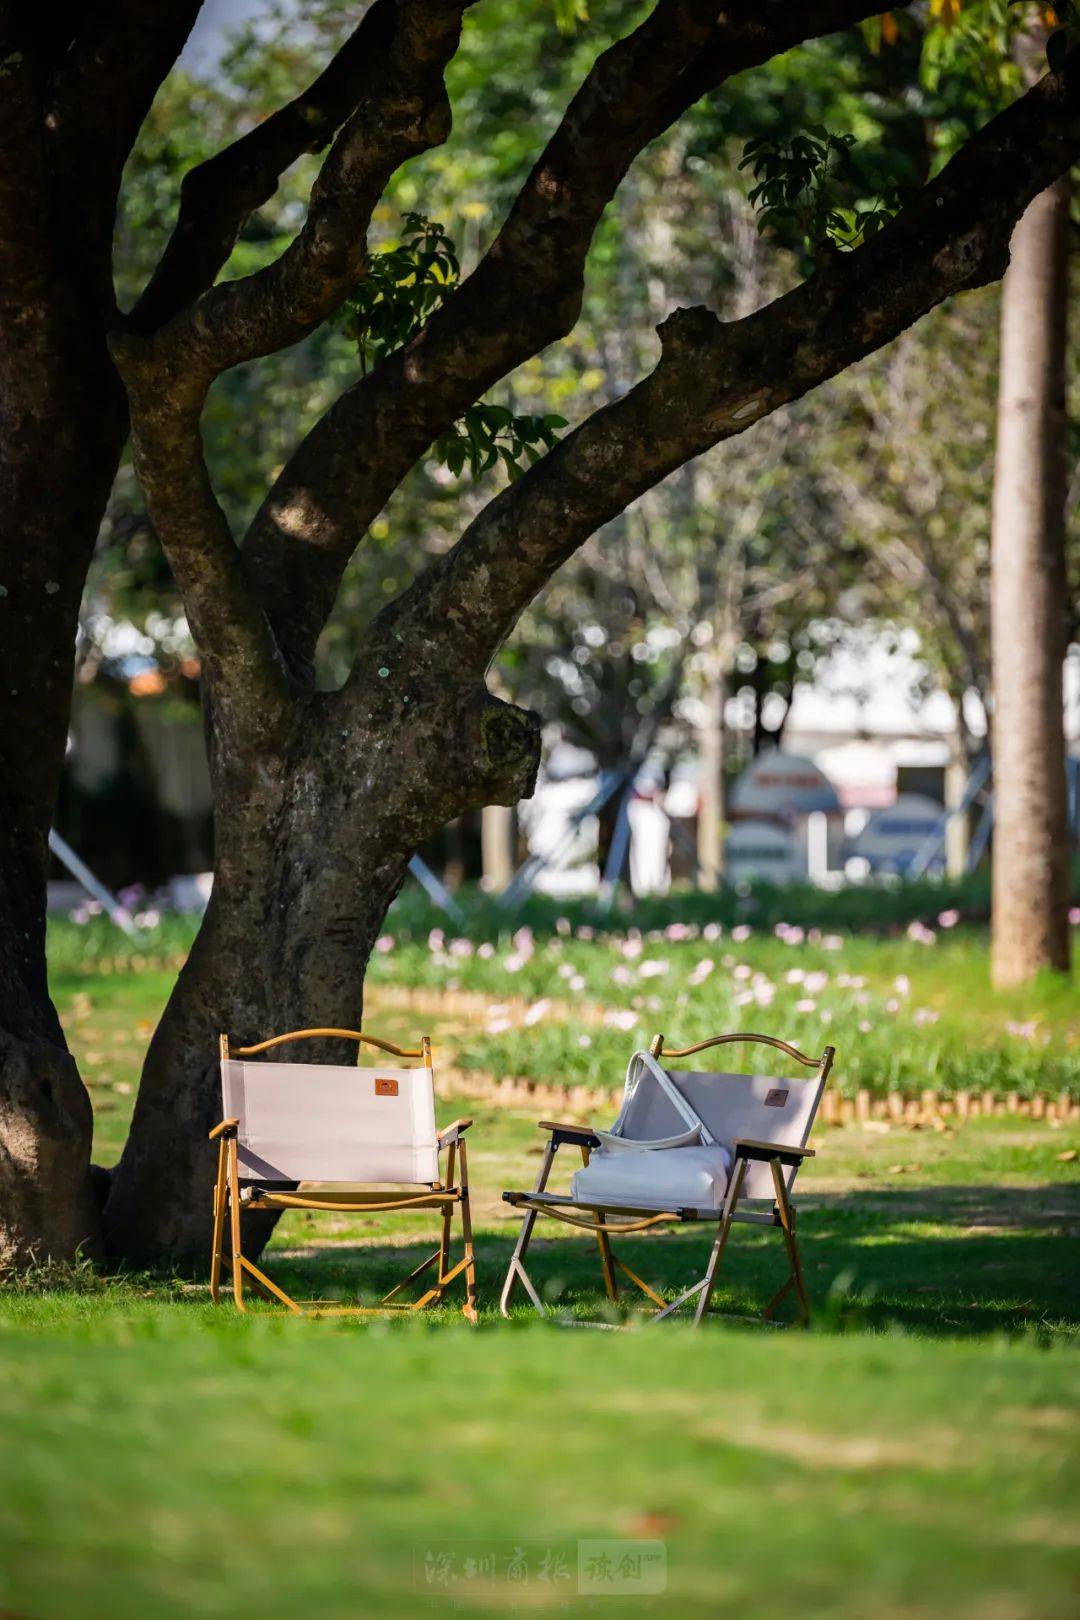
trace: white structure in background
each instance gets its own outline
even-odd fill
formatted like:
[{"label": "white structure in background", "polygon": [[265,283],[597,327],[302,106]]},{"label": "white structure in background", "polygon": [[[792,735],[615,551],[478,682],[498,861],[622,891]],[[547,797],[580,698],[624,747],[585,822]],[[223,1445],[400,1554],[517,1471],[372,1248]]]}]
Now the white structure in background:
[{"label": "white structure in background", "polygon": [[202,914],[208,905],[213,885],[213,872],[177,875],[169,880],[168,887],[170,907],[181,914]]},{"label": "white structure in background", "polygon": [[[953,758],[959,718],[952,700],[941,690],[927,689],[927,672],[918,655],[918,639],[911,631],[900,634],[895,645],[870,629],[850,632],[845,642],[816,668],[813,683],[797,683],[785,730],[785,746],[812,757],[833,782],[844,810],[863,814],[849,816],[847,831],[852,836],[861,831],[867,812],[892,805],[897,795],[897,772],[913,770],[944,773]],[[985,736],[985,716],[976,697],[965,701],[964,721],[972,736]]]},{"label": "white structure in background", "polygon": [[[768,749],[752,761],[732,789],[730,811],[733,828],[725,847],[730,876],[734,882],[754,877],[780,881],[807,879],[823,883],[840,864],[844,834],[842,807],[834,785],[811,758]],[[783,835],[783,843],[762,837],[762,828],[769,825]],[[755,830],[751,835],[735,838],[740,826],[749,822]]]},{"label": "white structure in background", "polygon": [[734,824],[725,842],[725,870],[728,881],[734,884],[763,880],[780,885],[805,880],[807,873],[805,860],[792,831],[780,827],[773,822],[750,819]]},{"label": "white structure in background", "polygon": [[[732,883],[749,880],[839,882],[848,856],[851,878],[892,870],[926,841],[911,838],[916,819],[924,828],[932,806],[935,825],[940,822],[943,805],[931,797],[940,781],[942,798],[955,805],[964,787],[964,768],[956,760],[957,712],[945,692],[930,689],[913,632],[892,639],[871,629],[849,632],[843,645],[817,667],[813,683],[798,682],[784,732],[786,752],[762,754],[735,786],[727,809],[732,826],[726,845],[727,877]],[[557,862],[535,878],[538,889],[565,895],[596,892],[601,876],[596,862],[597,818],[592,814],[572,829],[573,814],[590,804],[600,784],[593,759],[582,750],[560,744],[553,750],[535,797],[519,807],[531,851],[558,852]],[[643,825],[631,842],[631,875],[648,889],[667,888],[670,841],[664,837],[655,802],[633,802],[632,817]],[[675,763],[663,805],[666,817],[681,824],[683,842],[690,838],[698,800],[698,762],[687,758]],[[1080,740],[1080,660],[1074,652],[1065,663],[1066,733],[1075,756]],[[737,692],[727,701],[726,724],[733,736],[748,732],[754,718],[744,695]],[[915,791],[903,795],[908,807],[915,798],[918,818],[900,806],[901,814],[878,825],[867,850],[863,838],[872,817],[895,806],[905,776]],[[963,719],[975,738],[985,733],[985,717],[976,698],[966,699]],[[958,816],[953,831],[967,835]],[[684,718],[694,721],[689,700]],[[962,846],[955,866],[963,868]]]},{"label": "white structure in background", "polygon": [[[940,824],[943,806],[925,795],[906,793],[898,796],[892,805],[872,812],[864,828],[849,844],[849,855],[865,873],[903,875],[928,840],[933,837]],[[944,850],[928,868],[929,875],[939,875],[944,869]]]},{"label": "white structure in background", "polygon": [[636,788],[627,806],[630,831],[629,870],[631,889],[635,895],[668,893],[671,876],[669,853],[670,841],[670,820],[665,808],[662,790],[655,781],[645,781]]},{"label": "white structure in background", "polygon": [[594,893],[599,888],[600,872],[596,857],[599,827],[597,815],[588,815],[574,821],[596,796],[598,781],[590,755],[566,744],[557,744],[547,761],[532,798],[519,803],[518,813],[530,854],[551,863],[541,866],[532,883],[538,892],[568,897]]}]

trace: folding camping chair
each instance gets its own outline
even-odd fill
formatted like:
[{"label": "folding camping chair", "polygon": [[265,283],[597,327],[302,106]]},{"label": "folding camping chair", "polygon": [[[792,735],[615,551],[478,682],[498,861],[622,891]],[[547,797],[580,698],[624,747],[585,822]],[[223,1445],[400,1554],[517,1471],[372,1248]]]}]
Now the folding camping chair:
[{"label": "folding camping chair", "polygon": [[[596,1232],[606,1294],[613,1303],[618,1301],[617,1266],[657,1308],[650,1320],[666,1318],[696,1296],[695,1326],[706,1316],[731,1226],[736,1222],[779,1228],[783,1232],[790,1274],[764,1310],[766,1320],[794,1287],[801,1323],[808,1323],[810,1311],[797,1241],[791,1188],[801,1162],[814,1154],[806,1145],[835,1053],[828,1045],[819,1060],[772,1036],[735,1032],[664,1054],[670,1061],[729,1043],[761,1043],[816,1071],[813,1077],[789,1080],[767,1075],[672,1071],[660,1066],[664,1037],[656,1036],[650,1049],[631,1058],[621,1111],[610,1133],[571,1124],[539,1122],[549,1137],[534,1190],[503,1192],[504,1200],[525,1212],[500,1299],[501,1313],[506,1316],[519,1280],[539,1313],[545,1309],[523,1263],[539,1214]],[[611,1238],[678,1223],[716,1223],[716,1233],[704,1275],[669,1304],[612,1251]],[[583,1161],[566,1196],[545,1191],[556,1153],[563,1144],[579,1149]]]},{"label": "folding camping chair", "polygon": [[[395,1308],[415,1311],[440,1300],[446,1287],[464,1272],[466,1318],[476,1322],[476,1288],[465,1134],[472,1120],[460,1118],[443,1131],[436,1130],[431,1044],[425,1035],[418,1049],[406,1049],[358,1031],[319,1028],[290,1032],[231,1052],[227,1035],[220,1036],[223,1119],[209,1135],[220,1144],[214,1202],[211,1296],[218,1301],[223,1267],[231,1271],[234,1302],[243,1311],[245,1273],[260,1292],[300,1315],[350,1315],[386,1310],[405,1287],[436,1266],[435,1279],[418,1300]],[[306,1310],[242,1252],[242,1217],[250,1211],[363,1212],[428,1209],[442,1212],[440,1245],[374,1307],[307,1302]],[[403,1059],[421,1059],[421,1067],[370,1067],[243,1061],[288,1042],[317,1037],[348,1039]],[[459,1207],[465,1256],[448,1270],[454,1207]],[[447,1150],[445,1177],[441,1174],[440,1155]]]}]

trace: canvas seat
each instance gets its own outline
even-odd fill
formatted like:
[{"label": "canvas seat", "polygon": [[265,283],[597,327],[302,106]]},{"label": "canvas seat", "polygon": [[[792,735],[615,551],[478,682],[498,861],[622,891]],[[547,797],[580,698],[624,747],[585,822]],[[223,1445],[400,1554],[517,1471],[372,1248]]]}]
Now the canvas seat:
[{"label": "canvas seat", "polygon": [[[504,1200],[523,1211],[522,1224],[504,1284],[499,1308],[506,1316],[519,1282],[541,1314],[544,1308],[523,1264],[538,1216],[544,1215],[596,1233],[607,1295],[618,1301],[617,1267],[658,1307],[653,1319],[663,1318],[695,1299],[694,1321],[699,1324],[709,1309],[719,1266],[733,1222],[780,1228],[789,1261],[789,1277],[764,1309],[767,1319],[793,1288],[801,1321],[809,1321],[809,1306],[795,1232],[795,1210],[789,1194],[802,1161],[814,1155],[807,1143],[835,1053],[828,1045],[819,1060],[774,1037],[751,1033],[719,1035],[686,1049],[664,1051],[664,1038],[657,1035],[648,1053],[636,1053],[629,1064],[620,1112],[611,1130],[541,1121],[548,1138],[536,1186],[530,1191],[504,1191]],[[705,1274],[669,1304],[612,1251],[611,1237],[693,1221],[717,1224]],[[672,1069],[670,1062],[728,1043],[763,1044],[816,1072],[808,1078]],[[556,1152],[565,1145],[578,1149],[583,1162],[565,1195],[546,1191]]]},{"label": "canvas seat", "polygon": [[713,1210],[722,1205],[732,1159],[732,1149],[720,1144],[674,1147],[649,1154],[647,1167],[634,1162],[642,1156],[628,1153],[596,1153],[571,1179],[571,1194],[575,1202],[598,1205],[606,1202],[661,1209],[692,1206]]},{"label": "canvas seat", "polygon": [[[220,1036],[223,1121],[209,1134],[219,1142],[211,1268],[211,1294],[216,1303],[224,1270],[231,1271],[233,1301],[243,1311],[245,1276],[262,1292],[299,1314],[362,1313],[366,1306],[303,1309],[242,1251],[242,1216],[250,1212],[297,1209],[340,1213],[432,1209],[443,1214],[440,1246],[372,1309],[387,1308],[404,1287],[435,1267],[435,1280],[420,1297],[404,1308],[416,1310],[440,1299],[449,1283],[463,1275],[466,1294],[463,1314],[476,1321],[475,1276],[465,1134],[472,1121],[463,1118],[441,1131],[436,1127],[431,1046],[426,1036],[414,1051],[354,1030],[311,1029],[286,1033],[248,1047],[231,1049],[227,1035]],[[312,1064],[252,1060],[284,1044],[317,1037],[347,1039],[399,1058],[421,1060],[410,1067]],[[460,1212],[464,1257],[450,1267],[451,1232],[455,1210]]]}]

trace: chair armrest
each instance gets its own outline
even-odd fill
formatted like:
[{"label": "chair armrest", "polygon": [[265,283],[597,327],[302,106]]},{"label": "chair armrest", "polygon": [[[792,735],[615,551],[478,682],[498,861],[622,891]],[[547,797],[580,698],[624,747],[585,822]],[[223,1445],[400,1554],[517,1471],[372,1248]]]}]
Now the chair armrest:
[{"label": "chair armrest", "polygon": [[741,1157],[749,1160],[762,1161],[777,1160],[785,1165],[796,1166],[806,1158],[815,1156],[815,1150],[805,1147],[773,1143],[750,1139],[736,1139],[733,1144],[736,1159]]},{"label": "chair armrest", "polygon": [[458,1140],[473,1123],[472,1117],[464,1117],[456,1120],[446,1128],[437,1132],[438,1143],[440,1148],[447,1146]]},{"label": "chair armrest", "polygon": [[223,1120],[209,1132],[209,1139],[213,1140],[223,1135],[234,1135],[238,1127],[239,1121],[237,1118]]},{"label": "chair armrest", "polygon": [[567,1123],[540,1121],[537,1128],[551,1133],[554,1145],[564,1142],[581,1146],[596,1147],[600,1146],[600,1140],[591,1127]]}]

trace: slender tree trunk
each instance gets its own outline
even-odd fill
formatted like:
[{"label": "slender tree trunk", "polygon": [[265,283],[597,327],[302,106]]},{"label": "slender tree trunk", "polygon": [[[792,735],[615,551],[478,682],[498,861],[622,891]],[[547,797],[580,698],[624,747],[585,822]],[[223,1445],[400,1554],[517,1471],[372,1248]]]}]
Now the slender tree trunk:
[{"label": "slender tree trunk", "polygon": [[515,813],[513,808],[501,805],[483,806],[481,824],[483,887],[488,893],[499,894],[507,887],[513,876],[515,845]]},{"label": "slender tree trunk", "polygon": [[707,714],[699,733],[699,792],[697,838],[699,885],[705,890],[715,890],[721,886],[724,869],[724,848],[726,809],[724,713],[727,693],[724,671],[717,665],[710,673],[708,688],[704,698]]},{"label": "slender tree trunk", "polygon": [[84,314],[64,315],[45,293],[32,309],[0,309],[4,339],[0,365],[0,893],[0,1262],[11,1265],[96,1251],[99,1216],[90,1180],[91,1107],[47,992],[45,955],[45,887],[48,858],[47,840],[66,751],[77,621],[83,582],[122,446],[126,419],[123,396],[99,338],[87,333]]},{"label": "slender tree trunk", "polygon": [[[216,724],[210,752],[215,794],[215,887],[202,927],[149,1048],[128,1141],[112,1182],[104,1217],[107,1248],[114,1258],[140,1266],[162,1263],[198,1271],[208,1263],[215,1154],[207,1134],[221,1116],[217,1036],[226,1031],[234,1044],[251,1044],[275,1033],[306,1027],[360,1028],[365,965],[413,853],[452,817],[494,799],[513,804],[532,790],[539,759],[539,720],[482,692],[455,690],[448,671],[431,701],[407,685],[397,694],[349,690],[297,699],[286,739],[269,748],[264,737],[238,742]],[[327,1040],[296,1049],[299,1061],[355,1062],[355,1046]]]},{"label": "slender tree trunk", "polygon": [[[946,810],[957,811],[962,801],[971,771],[969,751],[965,746],[962,721],[960,720],[950,740],[950,751],[944,774],[944,802]],[[970,845],[970,814],[953,814],[946,825],[945,838],[946,872],[951,879],[960,880],[966,872]],[[957,707],[959,715],[960,702]]]},{"label": "slender tree trunk", "polygon": [[1065,364],[1069,190],[1065,177],[1031,203],[1015,228],[1002,297],[1001,362],[992,532],[991,615],[994,705],[993,726],[995,831],[993,853],[992,972],[999,987],[1025,982],[1042,969],[1068,970],[1066,791],[1062,669],[1065,650],[1066,579],[1064,553],[1065,447]]}]

